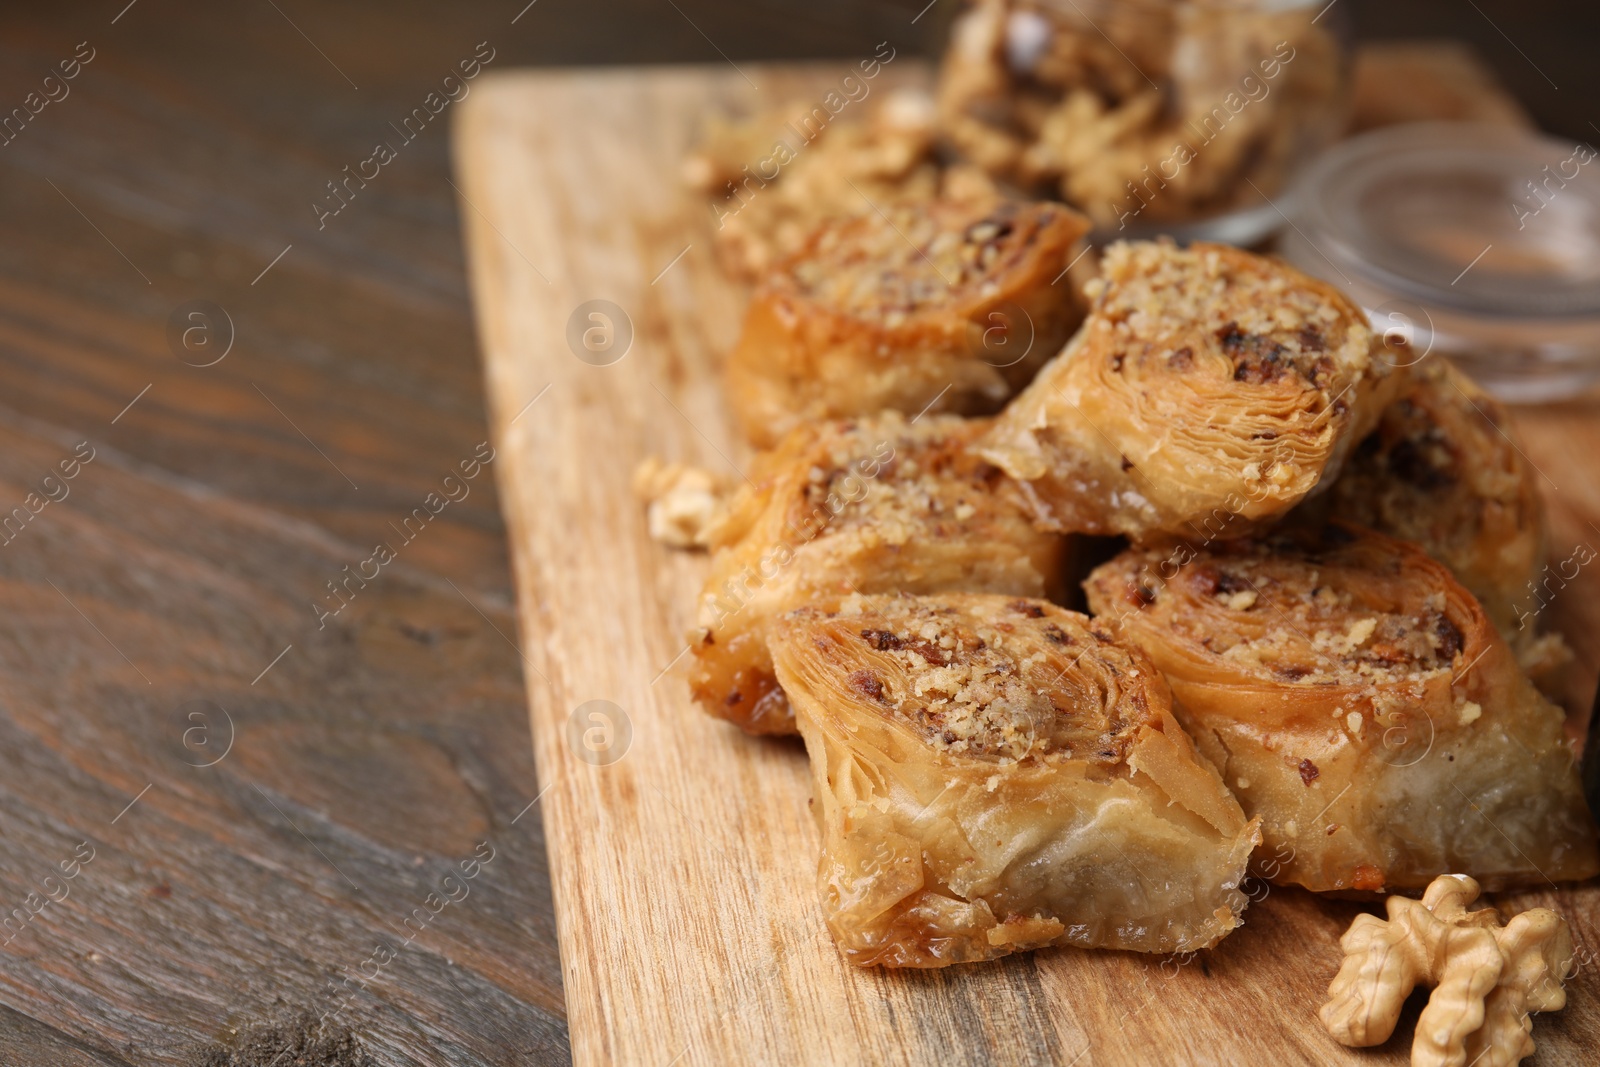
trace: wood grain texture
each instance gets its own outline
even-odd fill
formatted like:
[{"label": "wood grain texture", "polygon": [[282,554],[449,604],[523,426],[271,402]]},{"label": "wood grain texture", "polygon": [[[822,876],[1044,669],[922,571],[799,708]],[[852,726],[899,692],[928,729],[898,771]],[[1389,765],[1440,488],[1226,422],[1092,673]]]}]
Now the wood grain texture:
[{"label": "wood grain texture", "polygon": [[[284,1012],[329,1010],[378,944],[405,941],[403,921],[480,840],[492,842],[497,856],[338,1016],[383,1065],[561,1063],[568,1057],[544,844],[534,815],[511,822],[537,793],[517,655],[505,539],[491,475],[483,474],[321,631],[311,604],[361,559],[488,435],[443,129],[432,130],[323,232],[307,206],[320,188],[482,38],[483,16],[411,2],[360,13],[281,4],[362,86],[356,93],[270,4],[226,8],[141,2],[111,26],[122,4],[12,7],[0,40],[0,96],[7,110],[85,38],[98,52],[61,100],[0,151],[0,517],[8,516],[80,440],[96,450],[69,490],[0,546],[0,911],[9,917],[85,841],[96,856],[18,935],[0,934],[0,1066],[177,1065],[234,1043],[235,1031]],[[223,304],[238,328],[234,349],[212,368],[180,363],[167,344],[168,314],[194,297]],[[227,709],[235,731],[228,756],[207,769],[185,707],[198,699]],[[220,755],[228,721],[212,712],[205,740]]]},{"label": "wood grain texture", "polygon": [[[677,669],[706,560],[652,544],[629,486],[633,466],[650,454],[736,472],[745,464],[721,396],[717,366],[738,330],[744,296],[714,269],[708,208],[681,190],[677,166],[707,115],[793,97],[819,97],[846,66],[744,67],[744,75],[723,68],[498,75],[488,77],[460,115],[455,145],[496,442],[501,493],[510,528],[537,753],[574,1059],[578,1064],[1267,1063],[1405,1064],[1409,1037],[1361,1054],[1338,1048],[1314,1017],[1339,960],[1335,942],[1361,906],[1275,889],[1219,948],[1184,965],[1130,954],[1061,950],[932,973],[854,971],[842,963],[821,922],[814,879],[817,848],[804,755],[797,742],[750,739],[693,709]],[[1530,456],[1553,478],[1556,553],[1580,538],[1600,545],[1600,472],[1582,459],[1600,446],[1593,403],[1520,415]],[[1600,1034],[1600,973],[1591,962],[1572,983],[1569,1009],[1538,1023],[1539,1065],[1586,1063]],[[632,322],[633,346],[611,366],[579,360],[565,340],[570,315],[589,299],[613,300]],[[1549,609],[1583,657],[1575,694],[1592,685],[1600,653],[1600,577],[1587,571]],[[599,698],[621,706],[631,727],[631,747],[609,766],[580,759],[567,725],[576,706]],[[1552,905],[1573,919],[1581,953],[1600,949],[1594,886],[1501,896],[1504,906]],[[924,77],[906,62],[879,81]]]}]

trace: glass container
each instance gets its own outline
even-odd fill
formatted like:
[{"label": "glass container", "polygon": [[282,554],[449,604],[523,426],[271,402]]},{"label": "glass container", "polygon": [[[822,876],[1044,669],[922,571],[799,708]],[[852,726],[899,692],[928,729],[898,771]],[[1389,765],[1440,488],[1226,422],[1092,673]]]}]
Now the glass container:
[{"label": "glass container", "polygon": [[1544,402],[1572,397],[1600,383],[1600,165],[1593,147],[1515,128],[1464,123],[1426,123],[1389,127],[1361,135],[1333,147],[1307,171],[1288,203],[1293,225],[1284,229],[1279,250],[1295,265],[1344,288],[1366,309],[1375,326],[1403,345],[1410,361],[1446,354],[1487,388],[1509,402]]},{"label": "glass container", "polygon": [[985,171],[1011,193],[1062,200],[1085,212],[1095,222],[1095,241],[1162,234],[1248,245],[1259,241],[1283,222],[1276,201],[1302,164],[1340,136],[1348,117],[1350,71],[1349,38],[1339,4],[1277,0],[979,0],[957,18],[939,83],[939,130],[958,158]]}]

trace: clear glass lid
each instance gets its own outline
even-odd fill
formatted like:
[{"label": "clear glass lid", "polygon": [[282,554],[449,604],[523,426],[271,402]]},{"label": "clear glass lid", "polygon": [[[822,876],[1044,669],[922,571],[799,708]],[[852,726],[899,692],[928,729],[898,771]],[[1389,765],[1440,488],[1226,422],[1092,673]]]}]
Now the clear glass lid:
[{"label": "clear glass lid", "polygon": [[1460,123],[1428,123],[1387,128],[1348,141],[1328,152],[1305,177],[1300,203],[1304,235],[1341,270],[1359,273],[1397,295],[1474,313],[1536,318],[1600,315],[1600,166],[1594,148],[1510,128]]},{"label": "clear glass lid", "polygon": [[1376,327],[1399,336],[1417,360],[1433,352],[1448,356],[1506,401],[1532,403],[1568,399],[1600,386],[1600,160],[1589,144],[1559,140],[1516,128],[1462,123],[1427,123],[1382,128],[1336,145],[1310,166],[1293,192],[1290,225],[1280,233],[1280,250],[1297,267],[1342,287],[1364,307]]}]

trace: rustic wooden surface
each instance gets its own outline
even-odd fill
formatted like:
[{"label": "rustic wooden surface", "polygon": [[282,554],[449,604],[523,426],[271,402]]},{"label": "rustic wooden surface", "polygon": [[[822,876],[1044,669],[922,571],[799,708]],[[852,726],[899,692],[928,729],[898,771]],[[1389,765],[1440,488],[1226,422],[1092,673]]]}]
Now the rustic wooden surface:
[{"label": "rustic wooden surface", "polygon": [[[935,973],[858,972],[845,967],[832,947],[817,908],[806,761],[798,743],[750,739],[692,709],[676,671],[706,560],[651,544],[629,485],[634,464],[652,454],[736,473],[745,461],[723,406],[716,366],[737,332],[743,296],[714,269],[707,207],[680,188],[677,165],[706,115],[763,100],[819,96],[845,69],[841,63],[798,68],[745,65],[697,69],[488,75],[459,117],[455,147],[499,460],[496,467],[510,528],[546,825],[574,1062],[600,1063],[1407,1063],[1405,1040],[1359,1054],[1340,1049],[1323,1033],[1314,1015],[1339,960],[1335,943],[1359,907],[1278,889],[1248,912],[1245,928],[1187,966],[1128,954],[1054,951]],[[1584,461],[1600,444],[1593,402],[1520,416],[1529,454],[1551,481],[1557,559],[1579,540],[1600,545],[1600,469]],[[1568,1010],[1538,1022],[1539,1064],[1589,1063],[1600,1032],[1600,970],[1590,961],[1573,982]],[[1549,609],[1582,656],[1574,692],[1591,691],[1600,652],[1600,577],[1588,570]],[[615,302],[632,324],[632,346],[605,367],[578,359],[565,336],[575,308],[595,298]],[[632,740],[603,765],[582,758],[568,718],[590,700],[612,701]],[[1572,918],[1586,960],[1600,947],[1595,886],[1502,896],[1506,906],[1553,905]],[[876,85],[921,72],[901,64]]]},{"label": "rustic wooden surface", "polygon": [[[381,1065],[562,1063],[568,1055],[543,837],[536,813],[512,822],[536,794],[504,536],[492,473],[484,473],[321,632],[310,604],[418,504],[488,435],[443,126],[429,130],[322,232],[308,204],[482,39],[504,40],[513,9],[464,13],[416,3],[322,18],[307,4],[279,4],[361,87],[356,92],[271,5],[178,6],[109,4],[9,6],[0,38],[0,100],[6,113],[86,38],[97,55],[0,155],[0,515],[8,514],[82,440],[97,456],[0,554],[0,911],[10,915],[86,840],[96,856],[0,953],[0,1065],[179,1065],[236,1045],[238,1031],[279,1015],[334,1008],[328,987],[358,973],[379,943],[402,943],[402,921],[481,840],[493,843],[495,858],[339,1016]],[[233,351],[207,369],[180,363],[167,343],[172,308],[199,297],[223,304],[237,325]],[[201,769],[226,746],[227,720],[213,713],[203,736],[183,709],[197,699],[226,708],[236,734],[226,759]]]},{"label": "rustic wooden surface", "polygon": [[[188,1064],[238,1049],[255,1023],[329,1009],[328,987],[359,967],[477,840],[491,839],[498,852],[463,903],[449,905],[341,1016],[380,1064],[558,1064],[569,1052],[539,808],[512,822],[538,792],[514,640],[511,582],[495,487],[482,476],[327,631],[317,632],[309,604],[487,434],[461,248],[443,116],[321,231],[308,205],[483,40],[498,51],[492,66],[862,54],[889,36],[908,54],[930,47],[951,4],[908,0],[675,0],[411,0],[205,4],[172,0],[99,0],[88,4],[10,4],[0,19],[0,112],[8,113],[84,40],[96,57],[0,156],[0,516],[81,440],[98,456],[0,557],[0,912],[19,908],[79,842],[92,841],[97,858],[0,953],[0,1066]],[[1581,12],[1551,0],[1481,0],[1464,23],[1457,0],[1348,0],[1366,33],[1469,33],[1544,123],[1584,137],[1594,74]],[[180,364],[164,336],[172,309],[197,297],[220,302],[236,320],[237,347],[211,369]],[[191,766],[225,739],[226,721],[184,741],[189,700],[212,700],[232,713],[237,743],[216,767]],[[718,998],[728,1011],[761,1011],[760,979]]]}]

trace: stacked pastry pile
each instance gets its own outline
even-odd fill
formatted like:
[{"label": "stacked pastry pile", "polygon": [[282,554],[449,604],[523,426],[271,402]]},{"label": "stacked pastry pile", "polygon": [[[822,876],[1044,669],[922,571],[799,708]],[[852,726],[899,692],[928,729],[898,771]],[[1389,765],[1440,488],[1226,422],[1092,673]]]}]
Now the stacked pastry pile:
[{"label": "stacked pastry pile", "polygon": [[1419,890],[1444,872],[1468,875],[1491,888],[1592,876],[1600,864],[1560,713],[1529,677],[1560,662],[1560,640],[1519,629],[1513,598],[1543,563],[1538,492],[1492,401],[1437,358],[1408,368],[1341,293],[1274,261],[1227,247],[1156,242],[1111,245],[1083,294],[1062,281],[1088,223],[1060,205],[934,201],[881,216],[823,223],[760,284],[726,376],[730,403],[761,452],[743,485],[701,537],[713,555],[692,656],[691,691],[702,708],[753,733],[802,735],[810,757],[823,848],[819,877],[825,916],[842,951],[858,965],[939,966],[1058,943],[1160,952],[1208,947],[1240,924],[1252,854],[1269,859],[1272,880],[1318,891]]}]

